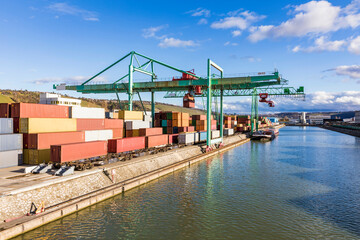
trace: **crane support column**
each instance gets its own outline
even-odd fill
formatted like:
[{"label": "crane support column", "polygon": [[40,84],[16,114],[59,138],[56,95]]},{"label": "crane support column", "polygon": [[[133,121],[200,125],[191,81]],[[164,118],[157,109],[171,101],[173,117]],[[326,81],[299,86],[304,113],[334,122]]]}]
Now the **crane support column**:
[{"label": "crane support column", "polygon": [[211,93],[212,95],[211,76],[211,61],[209,58],[208,60],[207,79],[207,147],[210,147],[211,143],[211,121],[212,105],[212,101],[211,103],[212,98]]},{"label": "crane support column", "polygon": [[[154,127],[155,115],[155,95],[154,91],[151,91],[151,109],[152,123],[152,127]],[[152,61],[151,64],[151,69],[152,73],[154,73],[154,68],[153,63]],[[154,74],[152,75],[151,79],[153,83],[154,81]]]},{"label": "crane support column", "polygon": [[128,110],[131,111],[133,110],[133,57],[134,53],[133,52],[131,53],[129,69],[128,90]]},{"label": "crane support column", "polygon": [[224,118],[223,115],[223,89],[221,89],[220,96],[220,137],[223,138],[224,129],[223,128],[223,122]]}]

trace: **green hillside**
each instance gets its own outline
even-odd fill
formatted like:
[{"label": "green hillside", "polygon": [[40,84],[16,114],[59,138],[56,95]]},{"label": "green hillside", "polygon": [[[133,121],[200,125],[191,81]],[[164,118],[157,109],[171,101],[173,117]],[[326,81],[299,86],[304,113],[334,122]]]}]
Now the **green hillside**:
[{"label": "green hillside", "polygon": [[[0,103],[20,102],[31,103],[38,103],[40,98],[40,92],[31,91],[23,90],[0,90]],[[119,103],[115,100],[98,99],[82,98],[78,98],[82,100],[81,107],[100,107],[104,108],[108,111],[115,109],[119,109]],[[155,106],[156,112],[161,111],[171,111],[186,112],[191,115],[204,114],[205,112],[200,109],[195,109],[185,108],[169,104],[157,102]],[[133,106],[134,110],[141,111],[143,110],[143,108],[140,101],[134,101]],[[146,111],[151,111],[151,102],[145,100],[143,103]],[[121,101],[122,106],[126,106],[127,101]],[[65,98],[70,96],[64,95]]]}]

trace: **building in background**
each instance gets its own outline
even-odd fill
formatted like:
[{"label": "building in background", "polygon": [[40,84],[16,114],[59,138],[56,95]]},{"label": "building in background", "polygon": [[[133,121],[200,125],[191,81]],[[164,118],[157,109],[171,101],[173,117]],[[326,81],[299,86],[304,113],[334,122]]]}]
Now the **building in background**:
[{"label": "building in background", "polygon": [[302,112],[300,116],[300,123],[302,124],[306,124],[306,112]]},{"label": "building in background", "polygon": [[266,117],[273,123],[279,123],[279,118],[275,117]]},{"label": "building in background", "polygon": [[355,123],[360,123],[360,111],[356,111],[358,112],[355,112]]},{"label": "building in background", "polygon": [[77,99],[67,98],[65,98],[58,94],[48,93],[41,93],[40,96],[40,104],[49,104],[65,106],[81,106],[81,100]]},{"label": "building in background", "polygon": [[319,125],[324,124],[324,120],[331,119],[331,116],[329,115],[310,115],[309,118],[310,125],[311,124]]}]

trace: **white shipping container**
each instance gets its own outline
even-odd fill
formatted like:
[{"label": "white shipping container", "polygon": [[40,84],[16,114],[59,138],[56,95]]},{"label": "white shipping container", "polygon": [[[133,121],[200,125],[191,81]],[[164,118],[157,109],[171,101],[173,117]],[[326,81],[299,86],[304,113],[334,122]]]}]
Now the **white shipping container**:
[{"label": "white shipping container", "polygon": [[125,121],[125,129],[128,130],[134,130],[142,128],[151,128],[151,122],[149,121],[133,120],[128,120],[130,121]]},{"label": "white shipping container", "polygon": [[0,168],[4,168],[16,166],[24,164],[23,163],[23,157],[22,150],[13,150],[9,151],[6,151],[0,152]]},{"label": "white shipping container", "polygon": [[200,133],[196,132],[192,134],[194,134],[194,142],[197,143],[199,142],[200,136],[199,137]]},{"label": "white shipping container", "polygon": [[211,133],[211,138],[213,139],[221,137],[220,136],[220,130],[212,130]]},{"label": "white shipping container", "polygon": [[4,151],[19,150],[23,148],[23,135],[21,134],[1,134],[0,137],[0,152]]},{"label": "white shipping container", "polygon": [[13,133],[13,118],[0,118],[0,134],[4,134]]},{"label": "white shipping container", "polygon": [[234,129],[230,128],[228,129],[224,129],[224,134],[225,136],[229,136],[234,134]]},{"label": "white shipping container", "polygon": [[105,109],[103,108],[90,108],[86,107],[72,106],[73,107],[69,107],[69,114],[70,118],[78,118],[85,119],[83,118],[92,119],[104,119],[105,117]]},{"label": "white shipping container", "polygon": [[179,144],[184,144],[186,145],[193,144],[195,140],[195,134],[193,133],[180,133],[178,137]]},{"label": "white shipping container", "polygon": [[151,114],[149,115],[144,115],[144,121],[147,121],[152,122],[152,118]]},{"label": "white shipping container", "polygon": [[85,142],[94,141],[102,141],[110,139],[114,138],[113,137],[113,130],[109,129],[107,130],[93,130],[85,131]]}]

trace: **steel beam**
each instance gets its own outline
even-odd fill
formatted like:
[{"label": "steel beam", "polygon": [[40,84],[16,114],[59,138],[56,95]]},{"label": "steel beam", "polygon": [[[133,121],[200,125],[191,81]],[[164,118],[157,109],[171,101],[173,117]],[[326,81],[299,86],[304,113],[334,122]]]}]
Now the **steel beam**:
[{"label": "steel beam", "polygon": [[224,121],[223,110],[223,90],[221,90],[220,99],[220,137],[223,138],[223,133],[224,131],[223,126],[224,122],[223,119]]},{"label": "steel beam", "polygon": [[211,144],[211,118],[212,108],[212,104],[211,100],[212,100],[211,94],[212,92],[211,87],[212,89],[211,72],[211,61],[212,60],[208,59],[207,68],[207,75],[208,79],[207,80],[207,146],[209,147]]},{"label": "steel beam", "polygon": [[[152,123],[152,127],[154,127],[155,117],[155,92],[153,91],[151,91],[151,107]],[[151,63],[151,71],[154,72],[154,68],[152,60]],[[152,76],[151,79],[152,82],[154,82],[154,76]]]}]

